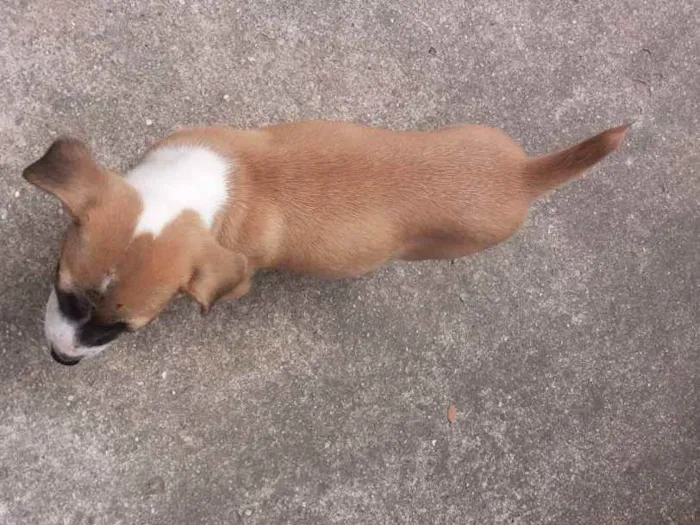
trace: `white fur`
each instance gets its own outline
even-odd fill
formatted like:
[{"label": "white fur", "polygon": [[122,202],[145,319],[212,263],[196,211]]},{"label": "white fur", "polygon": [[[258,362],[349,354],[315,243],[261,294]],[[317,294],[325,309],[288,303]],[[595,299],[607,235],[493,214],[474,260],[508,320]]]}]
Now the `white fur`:
[{"label": "white fur", "polygon": [[156,236],[185,210],[191,210],[197,213],[208,228],[212,227],[216,215],[225,204],[228,197],[228,175],[232,167],[226,158],[202,146],[164,146],[149,153],[142,162],[125,176],[126,181],[137,190],[142,200],[143,208],[136,227],[135,235],[149,233]]},{"label": "white fur", "polygon": [[52,290],[50,297],[47,303],[44,323],[45,335],[51,346],[60,354],[67,357],[74,357],[78,358],[86,356],[93,356],[104,350],[109,345],[104,345],[96,347],[80,347],[77,342],[78,324],[66,318],[60,310],[57,297],[55,290]]},{"label": "white fur", "polygon": [[104,294],[106,291],[110,286],[114,280],[114,275],[110,274],[104,278],[103,279],[100,284],[100,292]]},{"label": "white fur", "polygon": [[75,342],[77,329],[77,325],[64,317],[59,308],[57,296],[55,290],[52,290],[50,297],[47,303],[45,318],[45,334],[47,339],[56,350],[66,355],[72,355],[72,351],[75,347]]}]

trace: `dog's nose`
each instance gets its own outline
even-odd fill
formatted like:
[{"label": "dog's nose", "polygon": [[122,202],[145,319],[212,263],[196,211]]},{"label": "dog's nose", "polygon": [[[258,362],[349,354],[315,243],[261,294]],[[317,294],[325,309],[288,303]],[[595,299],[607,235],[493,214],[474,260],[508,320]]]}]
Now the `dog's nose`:
[{"label": "dog's nose", "polygon": [[53,346],[50,346],[50,353],[52,358],[57,362],[63,365],[68,366],[73,366],[79,363],[82,358],[68,357],[63,355],[57,352]]}]

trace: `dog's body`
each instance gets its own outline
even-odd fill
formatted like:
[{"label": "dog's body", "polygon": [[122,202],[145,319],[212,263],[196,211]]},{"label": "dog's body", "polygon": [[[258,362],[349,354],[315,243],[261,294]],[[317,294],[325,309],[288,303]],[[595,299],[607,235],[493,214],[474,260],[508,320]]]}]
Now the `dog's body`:
[{"label": "dog's body", "polygon": [[585,171],[621,144],[627,126],[611,129],[568,149],[548,156],[531,158],[502,132],[480,126],[458,126],[430,132],[396,132],[337,122],[301,122],[242,132],[221,126],[178,131],[152,147],[139,165],[122,178],[96,165],[84,146],[74,141],[57,141],[44,157],[25,170],[26,179],[61,198],[77,222],[65,242],[58,275],[53,309],[62,311],[60,294],[74,296],[92,308],[71,321],[73,336],[60,337],[47,325],[48,338],[64,362],[100,350],[109,336],[93,341],[81,336],[85,326],[137,328],[152,320],[178,290],[191,294],[205,309],[223,295],[245,295],[256,269],[278,268],[331,277],[356,276],[373,270],[389,260],[451,258],[469,255],[501,242],[518,230],[534,198]]},{"label": "dog's body", "polygon": [[568,151],[570,165],[554,170],[540,159],[529,159],[521,148],[498,130],[474,125],[448,128],[431,132],[394,132],[346,123],[324,122],[303,122],[249,132],[220,127],[179,131],[154,147],[205,145],[231,161],[230,187],[232,195],[213,232],[222,245],[247,257],[250,270],[271,267],[333,277],[362,275],[393,259],[415,260],[463,257],[504,241],[519,228],[533,199],[595,163],[621,140],[623,129],[614,129],[587,146],[594,150],[575,155]]}]

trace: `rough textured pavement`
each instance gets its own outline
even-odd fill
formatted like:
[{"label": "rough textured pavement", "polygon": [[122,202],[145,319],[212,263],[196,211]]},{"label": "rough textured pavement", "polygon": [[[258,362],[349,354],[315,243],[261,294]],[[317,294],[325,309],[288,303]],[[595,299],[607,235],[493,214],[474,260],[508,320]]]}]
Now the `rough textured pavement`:
[{"label": "rough textured pavement", "polygon": [[[700,521],[698,390],[700,374],[700,143],[700,4],[691,0],[555,0],[460,2],[445,0],[248,2],[4,0],[0,7],[0,220],[3,247],[0,263],[0,524],[98,525],[298,524],[580,524],[689,525]],[[544,152],[620,122],[637,120],[625,147],[587,177],[538,202],[518,237],[470,260],[392,265],[364,279],[332,283],[280,274],[262,275],[248,299],[218,306],[203,320],[191,302],[177,302],[146,332],[124,338],[104,356],[70,369],[54,364],[47,355],[40,323],[65,218],[55,202],[22,182],[20,172],[62,131],[87,137],[102,162],[124,171],[148,143],[177,125],[222,122],[244,126],[314,117],[350,119],[395,128],[431,128],[456,122],[482,122],[505,129],[531,152]],[[457,421],[446,423],[447,405],[457,406]]]}]

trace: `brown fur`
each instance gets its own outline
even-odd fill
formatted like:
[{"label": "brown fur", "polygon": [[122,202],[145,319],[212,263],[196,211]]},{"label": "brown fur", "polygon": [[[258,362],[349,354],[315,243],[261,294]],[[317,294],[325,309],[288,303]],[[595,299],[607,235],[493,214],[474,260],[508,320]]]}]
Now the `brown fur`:
[{"label": "brown fur", "polygon": [[61,143],[24,172],[29,181],[61,198],[76,219],[64,243],[59,281],[65,287],[91,290],[106,273],[117,274],[117,283],[100,298],[98,311],[105,319],[121,319],[138,328],[152,319],[179,289],[191,295],[206,309],[221,296],[246,294],[254,271],[263,268],[278,268],[330,277],[357,276],[374,270],[387,261],[452,258],[470,255],[507,239],[519,228],[534,198],[577,176],[621,145],[627,126],[610,129],[570,148],[544,157],[532,158],[500,131],[476,125],[451,127],[431,132],[396,132],[337,122],[300,122],[244,132],[221,126],[181,130],[155,144],[203,144],[232,160],[231,200],[217,219],[212,232],[206,232],[195,214],[184,213],[154,240],[150,235],[130,240],[141,207],[138,196],[120,177],[96,165],[84,146],[72,141]]}]

